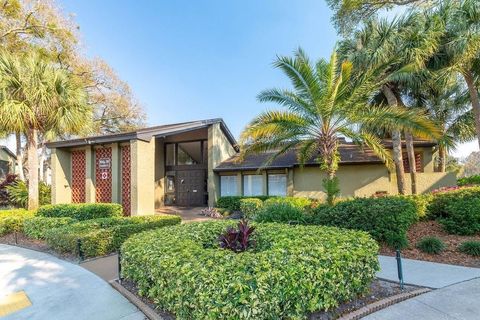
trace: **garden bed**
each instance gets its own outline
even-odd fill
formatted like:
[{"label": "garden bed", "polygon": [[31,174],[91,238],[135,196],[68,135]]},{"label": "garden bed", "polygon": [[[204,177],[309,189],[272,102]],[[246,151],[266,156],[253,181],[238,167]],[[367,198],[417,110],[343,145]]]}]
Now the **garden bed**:
[{"label": "garden bed", "polygon": [[[407,258],[456,265],[460,265],[470,267],[475,267],[480,268],[480,258],[468,255],[459,251],[458,250],[458,246],[463,242],[470,240],[480,241],[480,235],[474,236],[466,236],[454,235],[446,233],[438,222],[432,220],[430,221],[421,221],[416,223],[408,230],[407,235],[409,243],[408,248],[402,250],[402,256]],[[415,244],[421,239],[428,236],[435,236],[442,240],[446,245],[445,250],[438,254],[429,254],[422,251],[415,247]],[[380,254],[392,256],[395,256],[395,251],[386,245],[381,245]]]}]

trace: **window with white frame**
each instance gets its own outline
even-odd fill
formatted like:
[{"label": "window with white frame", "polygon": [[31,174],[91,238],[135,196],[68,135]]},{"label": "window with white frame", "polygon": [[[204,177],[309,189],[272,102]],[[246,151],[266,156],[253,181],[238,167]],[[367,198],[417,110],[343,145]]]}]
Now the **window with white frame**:
[{"label": "window with white frame", "polygon": [[263,176],[261,175],[244,175],[243,178],[243,195],[246,196],[253,196],[262,195],[263,193]]},{"label": "window with white frame", "polygon": [[221,196],[234,196],[238,195],[237,191],[237,176],[235,175],[230,175],[226,176],[221,176],[220,179],[220,192]]},{"label": "window with white frame", "polygon": [[286,196],[287,190],[287,179],[286,174],[268,174],[268,195],[271,196]]}]

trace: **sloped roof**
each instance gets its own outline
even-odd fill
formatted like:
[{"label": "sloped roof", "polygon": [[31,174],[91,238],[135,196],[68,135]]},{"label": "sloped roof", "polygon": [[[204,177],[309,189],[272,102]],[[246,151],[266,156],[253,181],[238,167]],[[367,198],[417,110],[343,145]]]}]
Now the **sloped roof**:
[{"label": "sloped roof", "polygon": [[135,131],[123,133],[111,134],[59,141],[47,143],[47,147],[52,148],[71,147],[75,147],[92,144],[104,144],[108,143],[126,141],[134,139],[149,141],[153,136],[160,137],[164,137],[203,128],[206,128],[213,124],[220,123],[221,128],[231,144],[236,147],[237,143],[224,121],[220,118],[216,118],[214,119],[210,119],[171,124],[162,125],[139,129]]},{"label": "sloped roof", "polygon": [[3,150],[12,157],[12,158],[17,159],[16,154],[11,151],[7,146],[1,145],[0,144],[0,149]]},{"label": "sloped roof", "polygon": [[[235,155],[219,164],[214,170],[218,172],[223,171],[256,170],[260,168],[265,169],[274,169],[291,168],[300,165],[297,158],[295,150],[290,150],[285,154],[278,157],[268,165],[264,166],[265,163],[275,152],[266,152],[258,154],[253,154],[246,156],[244,160],[240,161],[239,154]],[[366,148],[362,149],[354,143],[342,142],[339,147],[340,164],[367,164],[384,163],[381,159],[377,157],[371,149]],[[418,140],[414,142],[414,147],[432,147],[436,145],[436,142],[422,140]],[[314,156],[313,158],[305,162],[305,166],[319,165]],[[390,149],[392,148],[392,144],[390,140],[385,140],[384,143],[385,147]]]}]

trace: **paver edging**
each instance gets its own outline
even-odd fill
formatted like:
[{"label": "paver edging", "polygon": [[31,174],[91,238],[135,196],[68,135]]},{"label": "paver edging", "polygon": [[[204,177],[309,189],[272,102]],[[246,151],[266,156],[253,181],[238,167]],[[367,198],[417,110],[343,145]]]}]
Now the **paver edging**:
[{"label": "paver edging", "polygon": [[365,306],[359,309],[345,315],[339,318],[339,320],[357,320],[368,315],[385,308],[395,304],[414,297],[432,291],[428,288],[422,288],[413,291],[402,293],[392,296],[386,298],[375,302]]},{"label": "paver edging", "polygon": [[142,301],[136,296],[120,284],[117,280],[112,280],[114,281],[109,281],[109,284],[120,293],[128,300],[133,304],[150,320],[163,320],[165,319],[158,314],[149,306]]}]

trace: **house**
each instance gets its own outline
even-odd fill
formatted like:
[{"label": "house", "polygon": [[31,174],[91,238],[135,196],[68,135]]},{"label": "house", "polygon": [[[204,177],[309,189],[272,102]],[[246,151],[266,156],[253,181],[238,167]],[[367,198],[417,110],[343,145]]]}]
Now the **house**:
[{"label": "house", "polygon": [[[52,185],[52,203],[113,202],[121,203],[127,215],[150,214],[161,207],[170,205],[185,206],[213,206],[220,196],[233,195],[256,195],[299,196],[323,198],[322,180],[325,176],[314,161],[307,162],[304,166],[300,166],[293,151],[278,158],[267,166],[262,167],[269,154],[251,155],[240,161],[238,157],[239,148],[235,139],[222,119],[211,119],[157,126],[130,132],[54,142],[47,144],[51,151]],[[342,140],[339,150],[341,159],[338,174],[343,196],[370,196],[376,193],[396,194],[395,173],[389,172],[381,160],[369,150],[362,150],[357,146]],[[418,191],[423,192],[456,183],[455,176],[449,173],[434,172],[434,157],[435,143],[428,141],[415,141],[415,153],[419,170],[418,179]],[[391,142],[386,142],[386,147],[391,148]]]},{"label": "house", "polygon": [[15,171],[16,159],[16,155],[7,147],[3,145],[0,145],[0,180],[3,180],[9,174],[13,174]]}]

